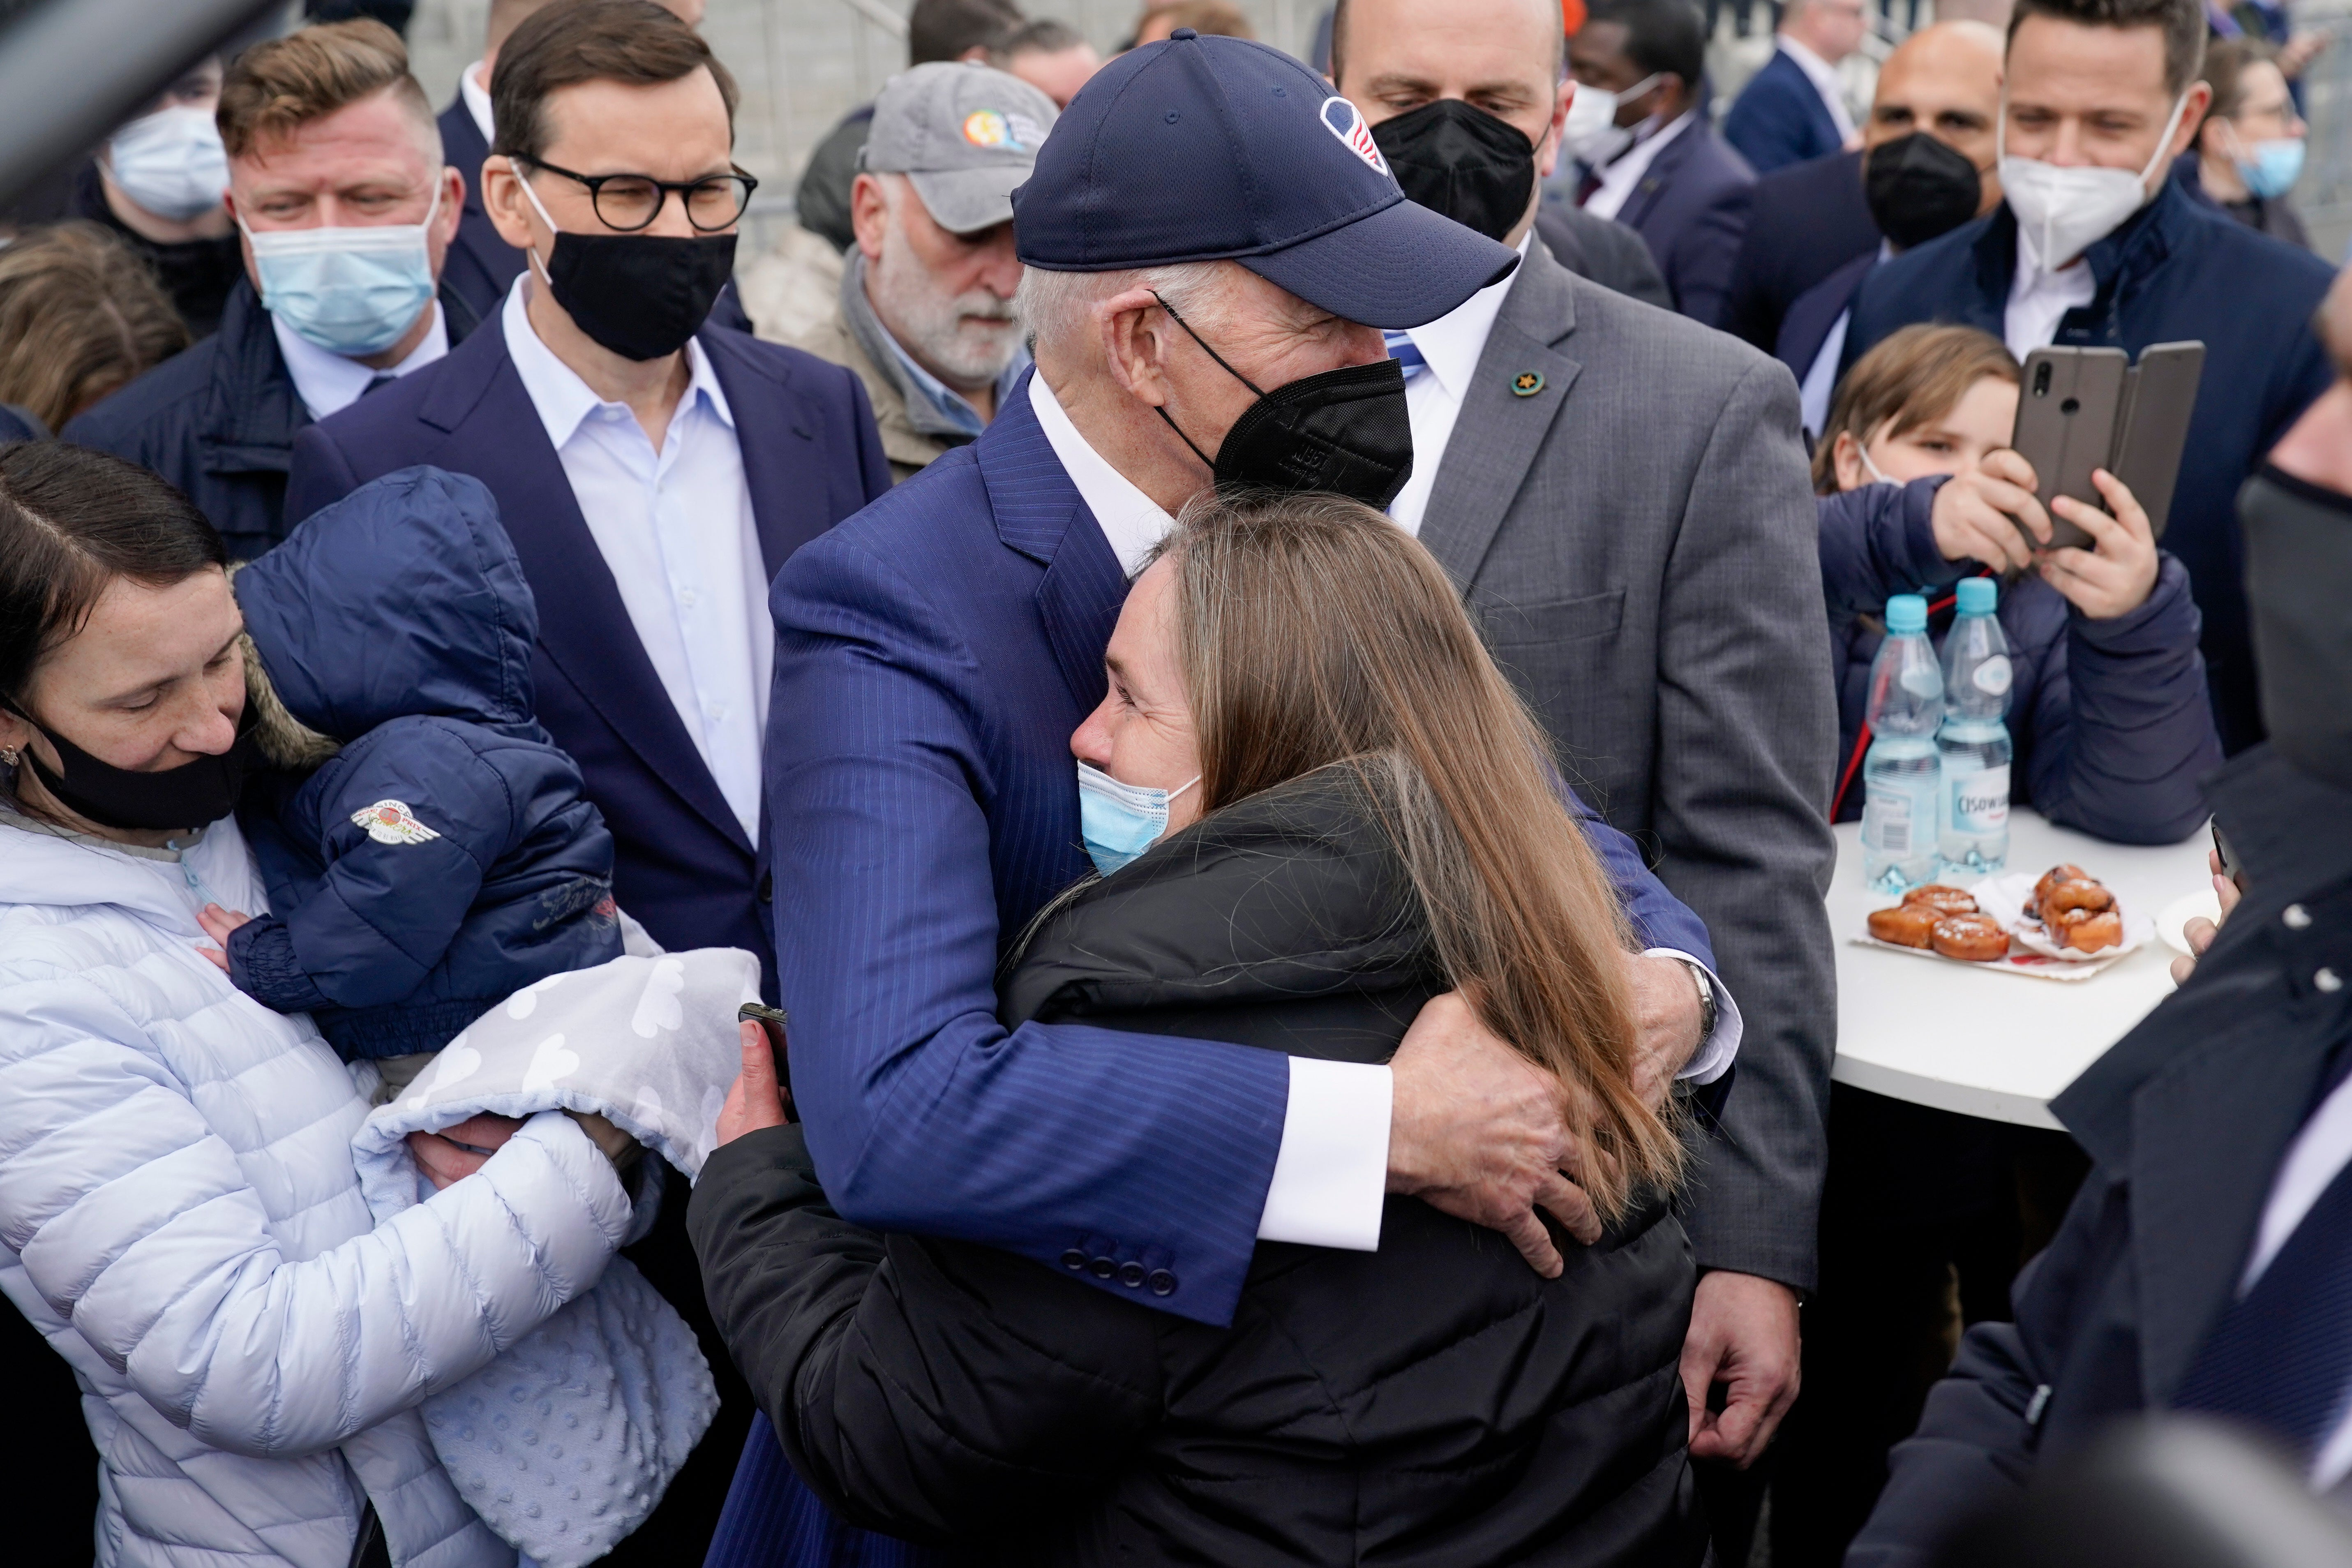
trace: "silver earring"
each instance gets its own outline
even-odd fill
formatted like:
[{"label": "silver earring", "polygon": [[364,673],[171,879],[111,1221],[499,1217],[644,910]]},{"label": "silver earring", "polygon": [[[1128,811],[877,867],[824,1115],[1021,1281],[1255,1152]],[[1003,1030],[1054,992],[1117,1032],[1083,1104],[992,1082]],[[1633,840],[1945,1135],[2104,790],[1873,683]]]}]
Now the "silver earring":
[{"label": "silver earring", "polygon": [[18,751],[12,748],[0,751],[0,763],[9,767],[13,768],[18,765]]}]

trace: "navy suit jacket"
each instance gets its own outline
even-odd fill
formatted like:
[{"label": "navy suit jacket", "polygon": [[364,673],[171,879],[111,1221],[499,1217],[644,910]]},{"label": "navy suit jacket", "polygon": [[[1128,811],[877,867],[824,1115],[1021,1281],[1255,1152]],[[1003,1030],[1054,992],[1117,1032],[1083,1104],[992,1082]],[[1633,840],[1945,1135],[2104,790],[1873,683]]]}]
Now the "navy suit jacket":
[{"label": "navy suit jacket", "polygon": [[1717,324],[1749,216],[1755,176],[1739,156],[1715,136],[1702,109],[1695,111],[1693,122],[1660,151],[1617,214],[1617,220],[1640,232],[1666,280],[1678,312],[1708,325]]},{"label": "navy suit jacket", "polygon": [[[620,596],[494,318],[444,360],[304,430],[295,443],[286,515],[299,521],[380,475],[422,463],[478,478],[491,490],[537,603],[541,625],[533,662],[539,721],[575,761],[615,840],[615,899],[666,947],[735,946],[761,956],[767,994],[774,994],[767,831],[754,843],[721,794],[633,631]],[[735,420],[763,560],[771,577],[797,549],[890,488],[891,477],[864,391],[852,373],[798,352],[710,326],[699,333]]]},{"label": "navy suit jacket", "polygon": [[1809,76],[1786,52],[1778,47],[1741,91],[1723,121],[1723,135],[1759,174],[1839,152],[1843,144],[1836,120]]},{"label": "navy suit jacket", "polygon": [[1879,259],[1873,251],[1852,258],[1791,302],[1784,315],[1773,351],[1777,358],[1789,366],[1801,385],[1839,319],[1850,310],[1864,282]]},{"label": "navy suit jacket", "polygon": [[[994,982],[1001,956],[1043,905],[1086,873],[1070,734],[1105,694],[1104,651],[1129,586],[1117,558],[1036,423],[1024,378],[979,441],[950,453],[793,557],[776,581],[777,670],[765,773],[775,847],[782,1001],[793,1018],[793,1087],[828,1197],[845,1218],[872,1228],[971,1239],[1033,1258],[1116,1294],[1213,1325],[1229,1321],[1245,1275],[1282,1132],[1289,1079],[1284,1057],[1244,1047],[1070,1025],[1000,1026]],[[1704,927],[1643,866],[1631,840],[1588,816],[1587,826],[1647,942],[1709,957]],[[1176,1280],[1164,1298],[1140,1289],[1156,1269]]]},{"label": "navy suit jacket", "polygon": [[465,198],[459,228],[444,264],[443,286],[465,300],[479,321],[492,321],[508,287],[526,265],[525,254],[504,242],[487,216],[480,195],[480,169],[489,149],[461,93],[438,118],[446,163],[461,170],[465,180]]},{"label": "navy suit jacket", "polygon": [[[2208,350],[2163,543],[2187,567],[2201,616],[2209,685],[2225,752],[2235,754],[2263,736],[2247,610],[2242,587],[2242,549],[2234,506],[2237,491],[2284,430],[2333,380],[2333,371],[2309,323],[2334,275],[2320,258],[2256,232],[2191,197],[2173,178],[2133,218],[2084,253],[2097,287],[2091,304],[2067,312],[2056,331],[2056,344],[2118,346],[2135,357],[2152,343],[2198,339]],[[1844,367],[1899,327],[1920,321],[1957,321],[2002,337],[2017,250],[2017,222],[2005,203],[1991,214],[1895,258],[1867,275],[1843,351]]]},{"label": "navy suit jacket", "polygon": [[1881,236],[1864,197],[1861,152],[1837,153],[1759,175],[1754,189],[1751,214],[1734,267],[1731,286],[1718,326],[1767,353],[1775,351],[1784,318],[1793,302],[1842,266],[1875,251]]}]

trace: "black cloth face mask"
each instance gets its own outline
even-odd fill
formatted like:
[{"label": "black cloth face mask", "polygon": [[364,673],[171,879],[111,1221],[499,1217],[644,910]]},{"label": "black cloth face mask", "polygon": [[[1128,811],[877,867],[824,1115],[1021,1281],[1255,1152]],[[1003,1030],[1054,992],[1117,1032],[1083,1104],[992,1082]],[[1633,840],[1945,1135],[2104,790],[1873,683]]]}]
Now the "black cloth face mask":
[{"label": "black cloth face mask", "polygon": [[1981,174],[1967,157],[1930,134],[1916,132],[1878,145],[1865,156],[1864,171],[1865,201],[1883,235],[1897,248],[1907,249],[1938,237],[1976,217],[1982,195]]},{"label": "black cloth face mask", "polygon": [[2264,466],[2244,488],[2237,503],[2245,545],[2244,589],[2249,605],[2263,716],[2274,749],[2302,771],[2343,788],[2352,788],[2352,619],[2344,609],[2352,592],[2352,498]]},{"label": "black cloth face mask", "polygon": [[1161,407],[1155,410],[1202,463],[1210,467],[1217,487],[1339,494],[1385,511],[1412,471],[1412,443],[1402,368],[1391,358],[1309,375],[1266,393],[1233,368],[1161,300],[1161,307],[1218,364],[1258,396],[1229,430],[1213,460],[1202,451]]},{"label": "black cloth face mask", "polygon": [[259,763],[253,729],[257,710],[249,701],[238,721],[237,738],[227,752],[199,757],[171,769],[145,772],[122,769],[94,757],[12,703],[0,703],[37,730],[58,752],[63,773],[50,771],[28,744],[19,757],[58,803],[90,823],[126,831],[164,831],[202,827],[229,815],[239,802],[247,769]]},{"label": "black cloth face mask", "polygon": [[1527,216],[1536,180],[1535,147],[1518,128],[1459,99],[1441,99],[1373,126],[1372,136],[1408,198],[1499,242]]},{"label": "black cloth face mask", "polygon": [[614,353],[639,363],[659,359],[677,352],[702,327],[732,271],[737,242],[736,234],[681,237],[633,234],[583,234],[559,230],[544,271],[553,298],[590,338]]}]

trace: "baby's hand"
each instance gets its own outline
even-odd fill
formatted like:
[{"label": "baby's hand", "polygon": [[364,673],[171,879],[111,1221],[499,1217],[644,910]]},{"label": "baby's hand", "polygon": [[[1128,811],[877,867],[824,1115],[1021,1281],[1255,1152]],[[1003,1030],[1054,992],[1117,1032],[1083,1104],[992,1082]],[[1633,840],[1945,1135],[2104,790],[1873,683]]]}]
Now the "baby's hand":
[{"label": "baby's hand", "polygon": [[226,973],[229,967],[226,946],[229,934],[249,921],[251,917],[241,912],[228,910],[215,903],[206,903],[198,914],[199,924],[219,947],[215,950],[200,949],[201,954]]}]

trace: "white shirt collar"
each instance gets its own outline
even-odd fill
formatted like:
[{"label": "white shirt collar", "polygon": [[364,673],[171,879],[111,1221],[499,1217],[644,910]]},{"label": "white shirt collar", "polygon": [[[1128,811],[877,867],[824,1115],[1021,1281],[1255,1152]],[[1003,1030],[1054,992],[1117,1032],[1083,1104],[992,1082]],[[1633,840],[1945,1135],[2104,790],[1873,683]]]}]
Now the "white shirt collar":
[{"label": "white shirt collar", "polygon": [[[1449,396],[1459,402],[1465,398],[1486,342],[1505,300],[1520,273],[1516,269],[1505,278],[1478,290],[1450,312],[1428,323],[1407,330],[1406,334],[1422,353],[1429,374],[1433,375]],[[1524,268],[1533,236],[1532,225],[1517,247]]]},{"label": "white shirt collar", "polygon": [[[486,144],[495,144],[493,113],[483,61],[477,60],[461,73],[459,84],[460,97],[480,132]],[[478,178],[478,171],[468,169],[466,173],[469,184]]]},{"label": "white shirt collar", "polygon": [[355,403],[379,374],[404,376],[444,357],[449,349],[446,322],[437,300],[431,306],[434,321],[415,349],[386,371],[380,371],[310,342],[272,315],[273,331],[297,391],[313,421],[324,420]]},{"label": "white shirt collar", "polygon": [[1803,72],[1819,93],[1831,101],[1840,101],[1842,85],[1835,67],[1791,36],[1780,32],[1774,39],[1780,51],[1788,56]]},{"label": "white shirt collar", "polygon": [[1598,216],[1614,219],[1659,153],[1695,121],[1696,110],[1690,110],[1645,136],[1638,132],[1633,145],[1598,171],[1600,185],[1583,205]]},{"label": "white shirt collar", "polygon": [[1139,573],[1149,554],[1175,525],[1173,518],[1097,452],[1075,426],[1041,372],[1031,376],[1029,398],[1047,441],[1130,579]]},{"label": "white shirt collar", "polygon": [[[523,290],[533,279],[528,268],[515,280],[500,310],[500,326],[510,358],[541,419],[551,446],[561,452],[590,415],[602,408],[627,410],[625,404],[602,400],[575,372],[545,345],[529,319]],[[701,398],[731,431],[735,425],[722,387],[699,342],[689,339],[685,350],[689,369],[689,384],[679,402],[681,411]]]}]

